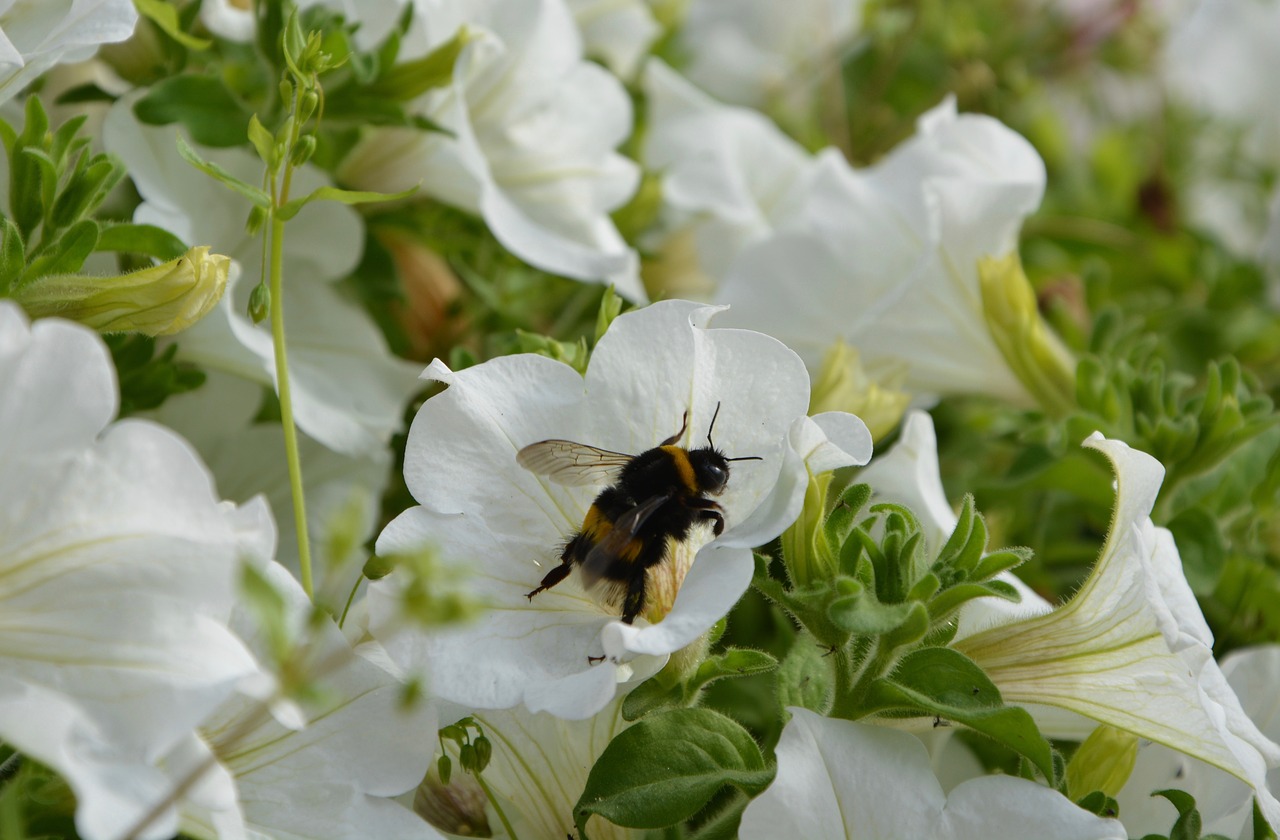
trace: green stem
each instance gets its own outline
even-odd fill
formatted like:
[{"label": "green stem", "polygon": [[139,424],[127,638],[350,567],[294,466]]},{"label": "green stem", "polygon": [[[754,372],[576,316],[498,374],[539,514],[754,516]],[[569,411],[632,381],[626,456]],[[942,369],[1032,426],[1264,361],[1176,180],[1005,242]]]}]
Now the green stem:
[{"label": "green stem", "polygon": [[[273,197],[274,204],[270,216],[271,233],[269,290],[271,322],[278,396],[280,405],[298,546],[302,585],[308,597],[313,598],[312,565],[296,425],[294,420],[287,360],[283,298],[283,259],[284,221],[278,218],[276,211],[288,201],[293,167],[289,161],[289,156],[298,139],[299,127],[295,119],[284,159],[284,169],[279,190]],[[295,92],[294,109],[296,114],[299,94]]]},{"label": "green stem", "polygon": [[[271,224],[270,311],[278,394],[280,405],[298,545],[302,585],[309,599],[313,596],[312,567],[297,432],[294,419],[287,363],[283,300],[283,257],[284,223],[272,212]],[[288,199],[286,195],[281,198],[281,204]]]},{"label": "green stem", "polygon": [[509,820],[505,814],[498,800],[493,794],[491,789],[483,779],[480,773],[474,773],[473,776],[484,792],[489,801],[492,805],[502,824],[509,840],[519,840]]},{"label": "green stem", "polygon": [[363,575],[358,575],[355,582],[352,587],[338,622],[338,626],[341,630],[343,626],[349,610],[352,604],[360,584],[363,579]]}]

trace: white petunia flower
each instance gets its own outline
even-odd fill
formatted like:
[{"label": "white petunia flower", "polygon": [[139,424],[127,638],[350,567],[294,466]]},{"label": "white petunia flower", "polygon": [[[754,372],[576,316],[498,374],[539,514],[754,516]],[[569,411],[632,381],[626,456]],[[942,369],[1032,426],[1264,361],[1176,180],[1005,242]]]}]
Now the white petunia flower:
[{"label": "white petunia flower", "polygon": [[1124,840],[1126,835],[1120,821],[1101,818],[1080,808],[1058,792],[1028,780],[992,775],[963,782],[946,795],[933,772],[924,746],[908,733],[850,721],[827,719],[801,708],[790,708],[792,718],[785,727],[777,748],[778,774],[772,785],[745,808],[739,834],[742,840],[775,840],[782,837],[863,840],[891,840],[908,837],[944,840],[1032,837],[1042,840]]},{"label": "white petunia flower", "polygon": [[[872,447],[866,427],[852,415],[833,413],[807,418],[808,380],[801,360],[775,340],[755,332],[706,328],[715,308],[670,300],[618,317],[595,349],[584,378],[567,365],[536,355],[504,356],[455,374],[437,360],[425,375],[450,387],[426,403],[411,427],[405,466],[406,482],[419,503],[390,524],[377,541],[380,556],[434,544],[446,561],[470,571],[476,591],[494,608],[474,625],[433,634],[407,633],[386,644],[407,670],[427,665],[436,694],[470,708],[504,708],[520,704],[573,719],[591,716],[613,698],[617,682],[658,668],[664,656],[692,644],[729,610],[749,584],[753,563],[749,549],[779,535],[799,514],[809,474],[867,461]],[[544,439],[567,439],[635,455],[677,432],[687,411],[687,428],[677,444],[701,447],[718,406],[714,445],[732,457],[759,456],[765,460],[734,463],[726,491],[719,498],[727,525],[721,537],[705,547],[711,533],[701,533],[650,574],[648,620],[626,625],[581,588],[576,574],[530,600],[526,596],[555,565],[566,540],[581,528],[588,508],[602,487],[562,486],[518,466],[516,452]],[[371,585],[371,628],[380,639],[396,624],[396,577]]]},{"label": "white petunia flower", "polygon": [[[221,495],[239,501],[263,494],[277,515],[280,532],[276,559],[299,576],[298,542],[292,514],[292,499],[282,433],[279,423],[252,423],[262,398],[262,388],[252,382],[214,371],[198,390],[170,397],[153,415],[158,421],[180,432],[200,453],[216,479]],[[361,567],[366,555],[363,546],[374,535],[378,514],[378,504],[389,478],[390,452],[381,449],[357,456],[335,452],[302,433],[299,442],[310,541],[315,557],[315,601],[337,616],[343,609],[353,587],[361,578]]]},{"label": "white petunia flower", "polygon": [[587,56],[600,58],[606,66],[623,79],[630,79],[636,74],[642,60],[655,40],[661,35],[661,28],[645,0],[567,0],[582,35]]},{"label": "white petunia flower", "polygon": [[808,185],[815,164],[806,151],[757,111],[719,104],[655,58],[644,67],[643,83],[649,110],[644,149],[645,166],[661,175],[666,227],[693,232],[699,270],[715,282],[722,280],[733,258],[747,245],[764,237],[799,211],[797,204]]},{"label": "white petunia flower", "polygon": [[138,14],[131,0],[0,0],[0,103],[9,100],[37,77],[57,64],[81,61],[92,56],[101,44],[123,41],[132,34],[137,22]]},{"label": "white petunia flower", "polygon": [[[899,439],[890,450],[879,457],[858,474],[856,481],[870,485],[874,492],[873,501],[900,504],[911,510],[919,520],[927,547],[936,555],[955,529],[958,519],[947,499],[941,481],[935,430],[929,413],[916,410],[906,416]],[[1048,612],[1051,605],[1012,573],[1007,571],[994,578],[1015,587],[1022,599],[1012,602],[994,596],[976,599],[964,605],[959,615],[956,638],[962,638],[993,624]]]},{"label": "white petunia flower", "polygon": [[[0,739],[62,773],[77,796],[77,830],[90,839],[118,836],[164,789],[163,777],[153,766],[258,667],[250,653],[228,626],[243,556],[263,560],[275,535],[264,505],[256,502],[239,509],[217,500],[210,475],[189,446],[169,430],[143,420],[110,423],[119,402],[108,350],[93,331],[52,318],[31,325],[12,303],[0,302],[0,533]],[[175,832],[171,824],[145,836],[168,837]]]},{"label": "white petunia flower", "polygon": [[784,4],[771,0],[690,0],[685,20],[676,41],[691,58],[684,72],[694,83],[725,101],[752,107],[803,110],[822,76],[839,68],[839,55],[861,28],[862,0],[793,0]]},{"label": "white petunia flower", "polygon": [[979,260],[1015,253],[1020,222],[1040,204],[1045,182],[1044,164],[1028,142],[991,117],[958,114],[950,98],[920,118],[917,134],[875,166],[854,171],[836,154],[822,154],[802,211],[778,233],[739,254],[715,300],[733,305],[727,322],[770,332],[794,348],[815,371],[830,346],[840,337],[856,348],[869,374],[880,382],[902,375],[904,388],[922,396],[981,392],[1025,405],[1032,397],[1002,354],[989,328],[979,276]]},{"label": "white petunia flower", "polygon": [[[1248,785],[1223,771],[1158,744],[1149,744],[1140,748],[1134,770],[1125,786],[1117,795],[1121,817],[1132,836],[1166,832],[1178,817],[1175,807],[1162,797],[1151,797],[1153,791],[1174,788],[1184,790],[1193,795],[1204,822],[1203,834],[1222,834],[1230,837],[1251,838],[1252,791]],[[1233,651],[1222,660],[1221,669],[1246,714],[1269,739],[1280,742],[1280,700],[1275,689],[1280,683],[1280,645],[1266,645]],[[1268,787],[1273,794],[1280,794],[1280,771],[1272,770],[1268,775]]]},{"label": "white petunia flower", "polygon": [[[352,648],[335,623],[312,619],[310,603],[297,581],[279,564],[268,564],[262,572],[286,603],[287,621],[294,638],[308,638],[306,663],[317,670],[315,699],[299,708],[301,726],[287,727],[263,711],[260,703],[241,697],[233,698],[202,724],[199,732],[167,757],[165,767],[174,783],[215,759],[199,785],[179,803],[182,833],[204,840],[244,837],[277,840],[356,840],[361,837],[394,840],[440,840],[441,835],[392,798],[414,788],[423,777],[436,746],[436,715],[422,701],[406,710],[404,685],[376,661],[380,651],[366,659],[361,648]],[[265,657],[267,649],[249,609],[237,612],[235,627]]]},{"label": "white petunia flower", "polygon": [[[333,201],[309,204],[287,225],[284,252],[284,290],[290,377],[296,421],[302,430],[331,449],[352,455],[381,449],[400,426],[402,407],[413,391],[418,366],[393,357],[373,320],[332,284],[355,267],[362,249],[362,224],[358,213]],[[238,261],[244,273],[233,271],[225,296],[209,316],[177,339],[182,358],[267,385],[275,384],[274,350],[268,322],[255,325],[246,313],[247,301],[261,264],[261,239],[244,232],[250,202],[183,161],[176,151],[175,128],[142,126],[133,115],[129,97],[116,104],[106,119],[105,147],[122,158],[144,201],[134,214],[135,221],[165,228],[184,240],[206,244]],[[244,149],[201,149],[201,154],[251,184],[262,178],[262,163]],[[300,196],[328,183],[316,169],[304,166],[294,173],[293,193]]]},{"label": "white petunia flower", "polygon": [[[614,737],[630,724],[621,715],[622,699],[618,697],[593,717],[583,720],[565,720],[544,712],[534,713],[522,708],[481,712],[474,715],[493,747],[491,762],[481,776],[520,840],[564,840],[568,836],[577,837],[573,816],[575,806],[583,791],[592,767]],[[625,840],[641,836],[643,832],[622,828],[594,815],[587,824],[591,840]],[[455,762],[454,779],[462,775]]]},{"label": "white petunia flower", "polygon": [[450,86],[424,94],[411,109],[448,129],[453,135],[399,128],[372,128],[346,158],[338,178],[360,188],[396,192],[419,185],[433,198],[482,216],[495,237],[515,255],[538,268],[581,280],[613,283],[619,293],[634,301],[644,300],[636,254],[624,242],[608,214],[628,201],[638,183],[638,167],[613,150],[632,133],[631,100],[620,82],[600,66],[583,60],[581,39],[565,0],[417,0],[415,21],[403,44],[406,58],[423,55],[451,40],[463,26],[471,39],[457,58]]},{"label": "white petunia flower", "polygon": [[1090,576],[1071,600],[1049,614],[997,626],[957,642],[955,647],[983,667],[1008,703],[1039,704],[1065,709],[1164,745],[1231,773],[1251,786],[1263,813],[1273,826],[1280,825],[1280,801],[1266,787],[1267,768],[1280,765],[1280,747],[1267,738],[1248,717],[1212,655],[1212,636],[1186,581],[1172,533],[1153,524],[1149,517],[1164,474],[1163,467],[1148,455],[1095,433],[1085,443],[1110,458],[1117,475],[1116,508],[1107,541]]}]

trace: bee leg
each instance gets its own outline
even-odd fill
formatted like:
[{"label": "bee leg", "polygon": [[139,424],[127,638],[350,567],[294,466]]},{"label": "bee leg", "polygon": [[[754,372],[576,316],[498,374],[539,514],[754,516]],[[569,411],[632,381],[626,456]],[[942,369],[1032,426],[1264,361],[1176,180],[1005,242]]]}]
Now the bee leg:
[{"label": "bee leg", "polygon": [[553,568],[546,574],[537,588],[525,595],[530,601],[539,593],[555,586],[567,577],[572,569],[571,555],[566,551],[561,564]]},{"label": "bee leg", "polygon": [[637,574],[632,577],[628,584],[623,604],[622,621],[627,624],[632,624],[644,607],[645,597],[645,584],[646,576],[643,569]]},{"label": "bee leg", "polygon": [[659,446],[665,446],[674,444],[683,435],[687,428],[688,411],[686,410],[683,415],[682,420],[682,424],[679,431],[662,442]]},{"label": "bee leg", "polygon": [[720,505],[715,501],[699,497],[692,497],[684,500],[685,506],[698,511],[698,520],[713,522],[713,532],[716,537],[721,535],[725,526],[724,519]]}]

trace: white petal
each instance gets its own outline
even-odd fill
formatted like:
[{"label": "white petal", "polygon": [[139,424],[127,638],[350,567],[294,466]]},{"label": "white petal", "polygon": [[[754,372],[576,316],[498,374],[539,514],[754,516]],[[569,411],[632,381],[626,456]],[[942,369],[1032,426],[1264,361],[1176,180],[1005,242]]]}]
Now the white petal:
[{"label": "white petal", "polygon": [[924,746],[910,734],[848,721],[826,719],[804,709],[791,708],[792,719],[784,729],[777,750],[779,774],[770,788],[747,806],[739,835],[745,840],[762,840],[782,837],[873,840],[877,838],[928,837],[937,840],[985,840],[992,837],[1030,837],[1069,840],[1113,838],[1120,840],[1126,836],[1120,822],[1101,819],[1075,806],[1061,794],[1030,781],[1003,777],[985,777],[961,783],[947,797],[930,767]]},{"label": "white petal", "polygon": [[134,4],[128,0],[62,0],[58,2],[27,2],[7,2],[0,17],[0,102],[8,100],[39,75],[60,62],[80,61],[90,57],[98,45],[125,40],[132,34],[138,18]]}]

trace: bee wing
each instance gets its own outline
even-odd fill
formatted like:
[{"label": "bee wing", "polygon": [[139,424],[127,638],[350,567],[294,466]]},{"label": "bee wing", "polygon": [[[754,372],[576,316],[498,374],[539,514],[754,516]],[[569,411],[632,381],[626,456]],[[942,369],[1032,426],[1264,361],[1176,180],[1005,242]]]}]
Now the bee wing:
[{"label": "bee wing", "polygon": [[600,484],[611,484],[633,456],[602,449],[568,440],[552,439],[538,442],[525,447],[517,453],[517,462],[523,467],[536,474],[544,476],[559,484],[570,486],[578,486]]},{"label": "bee wing", "polygon": [[605,571],[623,551],[640,530],[651,515],[672,498],[672,494],[661,494],[653,497],[629,510],[618,519],[604,538],[594,545],[581,562],[580,573],[585,587],[590,588],[603,577]]}]

